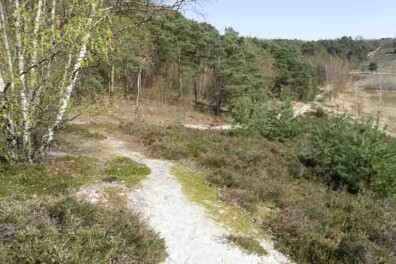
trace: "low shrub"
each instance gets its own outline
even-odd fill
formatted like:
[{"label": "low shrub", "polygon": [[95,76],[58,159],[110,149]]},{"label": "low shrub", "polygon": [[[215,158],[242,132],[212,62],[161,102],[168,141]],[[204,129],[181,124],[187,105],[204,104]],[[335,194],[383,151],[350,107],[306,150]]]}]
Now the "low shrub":
[{"label": "low shrub", "polygon": [[97,170],[95,166],[98,163],[96,159],[81,157],[68,157],[60,157],[51,161],[51,163],[57,163],[57,167],[51,166],[46,166],[43,164],[22,164],[16,165],[4,164],[0,165],[0,197],[3,197],[19,195],[39,195],[44,194],[59,195],[66,194],[71,190],[93,181],[93,176]]},{"label": "low shrub", "polygon": [[[133,123],[120,128],[126,133],[140,138],[153,156],[174,159],[188,159],[203,167],[208,172],[204,182],[218,190],[217,194],[222,201],[238,206],[250,212],[256,223],[260,223],[265,232],[272,232],[277,247],[291,257],[297,263],[395,263],[396,235],[396,205],[392,199],[381,199],[371,196],[368,191],[357,194],[333,190],[316,178],[303,178],[311,169],[301,165],[296,157],[308,137],[299,137],[299,143],[291,141],[284,143],[277,141],[269,141],[261,136],[240,131],[219,132],[215,131],[192,131],[177,127],[164,127]],[[170,157],[169,153],[157,152],[157,147],[173,149],[177,154],[180,148],[185,156]],[[311,117],[320,124],[326,125],[326,118]],[[194,145],[201,144],[202,148],[188,148],[192,140]],[[272,204],[271,208],[262,208],[261,204]],[[186,178],[192,180],[196,175],[190,174],[191,179],[185,174]],[[259,214],[260,209],[271,213]],[[383,142],[390,142],[385,137]],[[147,135],[152,139],[147,141]]]},{"label": "low shrub", "polygon": [[378,127],[371,123],[365,124],[352,124],[348,117],[344,116],[329,117],[326,123],[316,127],[312,132],[311,139],[308,146],[300,156],[302,161],[309,167],[313,168],[314,174],[325,180],[325,182],[338,189],[346,188],[350,192],[355,193],[367,189],[376,192],[382,196],[391,197],[396,196],[396,141],[392,139],[387,138],[384,132]]},{"label": "low shrub", "polygon": [[289,102],[282,102],[270,101],[257,106],[255,106],[249,109],[245,109],[237,105],[233,110],[233,115],[235,122],[246,127],[247,128],[252,131],[258,131],[263,136],[269,139],[283,141],[294,138],[297,136],[302,134],[305,130],[302,122],[300,122],[300,118],[295,116],[293,108]]},{"label": "low shrub", "polygon": [[72,199],[48,197],[39,200],[13,201],[8,199],[0,200],[0,258],[2,263],[12,264],[27,263],[61,263],[80,264],[121,263],[140,263],[145,264],[160,263],[166,259],[165,243],[139,219],[138,215],[126,210],[116,210],[100,208],[87,203],[79,202]]}]

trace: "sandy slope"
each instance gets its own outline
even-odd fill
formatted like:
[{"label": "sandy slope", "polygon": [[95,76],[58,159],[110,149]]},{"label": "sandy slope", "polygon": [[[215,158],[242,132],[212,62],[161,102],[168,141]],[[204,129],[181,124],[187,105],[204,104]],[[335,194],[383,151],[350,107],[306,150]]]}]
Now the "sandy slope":
[{"label": "sandy slope", "polygon": [[181,186],[171,174],[171,168],[173,165],[171,162],[147,158],[140,154],[129,150],[123,142],[114,137],[108,137],[107,144],[115,148],[116,153],[127,156],[132,159],[145,164],[151,168],[152,172],[151,176],[143,182],[141,187],[129,195],[129,205],[134,209],[140,211],[147,220],[150,226],[159,233],[165,239],[169,256],[165,263],[179,264],[184,263],[188,264],[203,263],[208,264],[233,263],[237,264],[262,263],[290,263],[287,258],[273,248],[270,242],[262,241],[262,245],[271,253],[267,256],[261,257],[247,254],[235,246],[225,243],[224,237],[228,232],[207,216],[204,209],[198,205],[188,200],[182,190]]}]

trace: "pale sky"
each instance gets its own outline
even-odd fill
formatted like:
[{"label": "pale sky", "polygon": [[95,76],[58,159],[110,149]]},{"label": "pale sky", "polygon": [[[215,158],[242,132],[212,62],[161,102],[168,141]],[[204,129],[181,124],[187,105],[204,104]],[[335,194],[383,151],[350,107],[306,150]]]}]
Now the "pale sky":
[{"label": "pale sky", "polygon": [[199,12],[185,11],[186,16],[193,19],[210,23],[222,32],[225,27],[231,26],[243,36],[254,36],[266,39],[280,38],[312,40],[334,38],[345,36],[372,38],[396,37],[396,0],[331,0],[325,1],[315,0],[212,0],[197,0],[201,2],[196,8]]}]

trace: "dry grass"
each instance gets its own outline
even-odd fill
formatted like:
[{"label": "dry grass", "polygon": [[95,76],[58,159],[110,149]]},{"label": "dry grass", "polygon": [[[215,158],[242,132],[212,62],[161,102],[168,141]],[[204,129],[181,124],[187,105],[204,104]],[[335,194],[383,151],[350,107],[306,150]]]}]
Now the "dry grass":
[{"label": "dry grass", "polygon": [[[383,91],[383,102],[380,103],[378,94],[376,90],[378,87],[379,80],[377,75],[364,75],[355,82],[350,82],[343,93],[340,93],[337,99],[326,103],[326,106],[344,111],[354,116],[356,112],[356,102],[354,89],[360,89],[358,101],[358,105],[360,108],[360,116],[367,118],[375,118],[379,117],[380,124],[388,127],[388,132],[396,133],[396,94],[395,90],[391,91]],[[384,76],[383,82],[387,83],[389,82],[396,83],[396,76]],[[396,86],[391,86],[396,90]]]}]

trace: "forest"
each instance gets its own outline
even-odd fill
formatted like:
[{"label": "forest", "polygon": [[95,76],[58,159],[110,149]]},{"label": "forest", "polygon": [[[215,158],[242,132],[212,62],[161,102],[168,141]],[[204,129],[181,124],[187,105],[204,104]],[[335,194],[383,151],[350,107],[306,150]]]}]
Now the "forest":
[{"label": "forest", "polygon": [[[196,6],[196,1],[183,0],[163,1],[133,0],[0,0],[0,211],[0,263],[165,263],[202,263],[210,249],[213,263],[234,258],[230,263],[260,263],[264,260],[273,263],[394,263],[396,240],[396,141],[375,116],[368,118],[359,117],[356,99],[356,116],[326,110],[322,102],[335,100],[354,82],[359,81],[353,72],[375,75],[379,67],[369,54],[392,39],[370,40],[348,37],[314,41],[278,39],[263,39],[241,35],[236,28],[228,27],[221,32],[210,24],[187,18],[182,11]],[[205,235],[216,231],[204,229],[213,222],[224,228],[222,239],[239,249],[233,252]],[[295,104],[316,105],[307,115],[296,114]],[[218,124],[229,125],[231,129],[216,129]],[[191,120],[198,129],[187,128]]]}]

